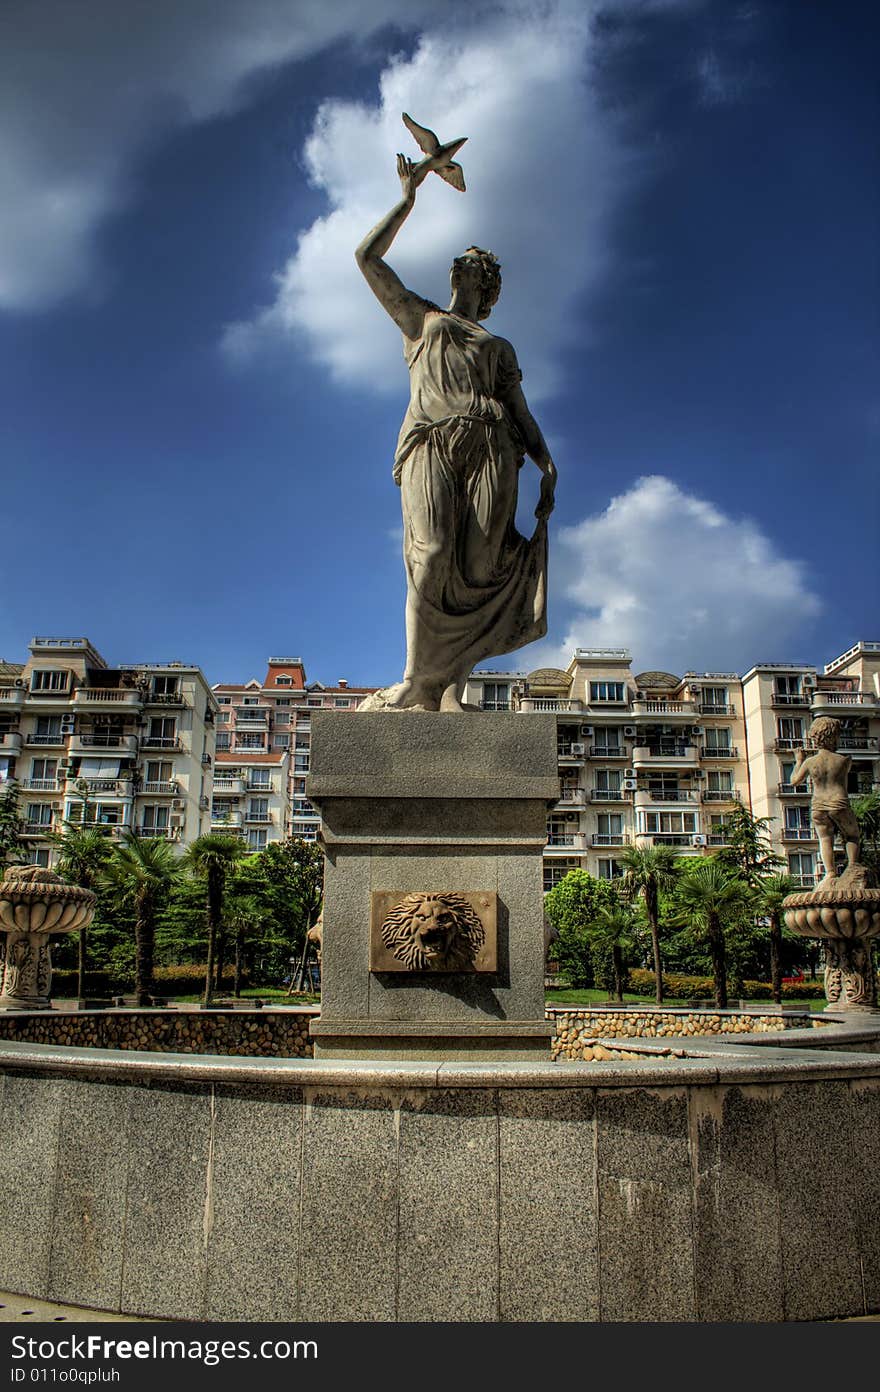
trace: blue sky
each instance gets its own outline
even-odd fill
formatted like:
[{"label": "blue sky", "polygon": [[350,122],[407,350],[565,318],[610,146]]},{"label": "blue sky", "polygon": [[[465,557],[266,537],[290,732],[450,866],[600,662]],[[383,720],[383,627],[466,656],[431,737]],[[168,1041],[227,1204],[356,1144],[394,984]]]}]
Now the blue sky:
[{"label": "blue sky", "polygon": [[[559,467],[546,640],[494,665],[527,669],[564,658],[574,645],[632,645],[636,667],[739,669],[766,660],[826,661],[859,638],[878,639],[880,196],[876,176],[878,24],[871,5],[679,0],[430,3],[279,0],[78,0],[6,0],[0,20],[0,449],[6,529],[0,557],[0,656],[21,661],[32,634],[88,634],[110,661],[198,661],[212,682],[258,676],[269,654],[301,654],[311,679],[381,685],[400,677],[404,654],[399,502],[390,467],[407,388],[399,337],[353,266],[353,247],[396,199],[395,151],[418,154],[399,118],[404,108],[446,138],[464,135],[465,195],[430,178],[388,259],[413,289],[445,303],[450,258],[474,241],[500,255],[505,284],[489,325],[516,344],[526,393]],[[539,475],[527,462],[522,478],[520,526],[530,528]]]}]

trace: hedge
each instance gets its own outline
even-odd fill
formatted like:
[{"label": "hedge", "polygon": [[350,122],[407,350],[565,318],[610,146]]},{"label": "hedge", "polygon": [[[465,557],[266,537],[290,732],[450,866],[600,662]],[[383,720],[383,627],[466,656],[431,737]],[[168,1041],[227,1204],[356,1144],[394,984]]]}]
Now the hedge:
[{"label": "hedge", "polygon": [[[712,977],[682,975],[673,973],[663,974],[664,996],[690,1001],[715,1000],[715,985]],[[825,999],[824,985],[822,981],[806,981],[782,984],[782,999]],[[636,995],[651,998],[655,997],[655,977],[652,971],[641,969],[630,969],[630,990]],[[772,1000],[772,985],[768,982],[745,980],[742,985],[742,994],[737,993],[737,999]]]},{"label": "hedge", "polygon": [[[153,976],[157,994],[167,996],[200,994],[204,990],[206,966],[197,964],[170,965],[154,967]],[[126,977],[120,978],[105,970],[89,970],[86,974],[85,986],[87,995],[106,996],[132,992],[133,980]],[[55,997],[72,997],[76,995],[78,978],[75,969],[57,969],[52,974],[51,994]],[[224,986],[231,986],[232,978],[231,966],[226,965],[223,978]],[[242,982],[244,986],[250,985],[248,973],[243,973]]]}]

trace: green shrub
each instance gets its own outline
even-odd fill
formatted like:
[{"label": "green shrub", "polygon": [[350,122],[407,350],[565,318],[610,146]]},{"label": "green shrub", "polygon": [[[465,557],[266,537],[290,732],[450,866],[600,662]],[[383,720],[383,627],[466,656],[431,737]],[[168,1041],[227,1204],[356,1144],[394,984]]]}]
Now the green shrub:
[{"label": "green shrub", "polygon": [[[689,1001],[714,1000],[714,983],[712,977],[680,975],[673,973],[663,973],[664,995],[671,998]],[[825,993],[822,981],[806,981],[782,984],[782,1000],[807,1000],[824,999]],[[629,975],[630,979],[629,990],[638,996],[653,998],[655,994],[654,973],[643,969],[632,969]],[[742,983],[742,993],[736,992],[736,998],[772,1001],[772,987],[770,982],[747,980]]]},{"label": "green shrub", "polygon": [[[84,983],[86,994],[90,996],[105,997],[120,989],[109,972],[102,970],[87,970]],[[50,990],[53,997],[75,997],[77,993],[78,981],[77,971],[66,968],[53,970]]]}]

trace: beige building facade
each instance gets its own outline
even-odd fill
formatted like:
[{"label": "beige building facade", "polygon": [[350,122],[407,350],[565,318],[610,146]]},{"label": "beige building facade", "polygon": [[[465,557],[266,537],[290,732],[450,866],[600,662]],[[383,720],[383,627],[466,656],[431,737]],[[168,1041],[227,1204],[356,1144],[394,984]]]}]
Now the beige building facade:
[{"label": "beige building facade", "polygon": [[29,860],[51,866],[55,853],[48,835],[68,822],[94,825],[113,838],[125,830],[170,841],[182,848],[209,829],[216,703],[201,669],[181,662],[110,667],[88,638],[38,637],[31,642],[29,659],[21,665],[5,663],[0,671],[0,781],[14,780],[19,788]]}]

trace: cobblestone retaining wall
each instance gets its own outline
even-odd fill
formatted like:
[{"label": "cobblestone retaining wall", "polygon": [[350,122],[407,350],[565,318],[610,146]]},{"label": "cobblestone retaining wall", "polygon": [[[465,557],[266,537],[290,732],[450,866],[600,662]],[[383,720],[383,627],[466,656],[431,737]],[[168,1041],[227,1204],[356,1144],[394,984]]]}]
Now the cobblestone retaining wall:
[{"label": "cobblestone retaining wall", "polygon": [[[733,1011],[625,1009],[566,1009],[558,1007],[548,1009],[547,1016],[555,1021],[556,1029],[551,1046],[551,1058],[585,1060],[642,1057],[638,1054],[607,1046],[610,1039],[653,1039],[668,1037],[715,1035],[721,1033],[768,1033],[808,1027],[815,1022],[809,1012],[770,1013],[766,1014]],[[683,1056],[680,1050],[663,1050],[664,1054]]]},{"label": "cobblestone retaining wall", "polygon": [[[320,1013],[317,1009],[296,1011],[238,1010],[207,1012],[174,1009],[149,1011],[121,1010],[81,1012],[0,1013],[0,1038],[70,1046],[251,1057],[312,1058],[313,1049],[308,1022]],[[551,1043],[551,1059],[596,1061],[643,1057],[609,1041],[754,1032],[765,1033],[808,1027],[813,1022],[809,1013],[767,1014],[687,1010],[555,1008],[546,1011],[557,1027]],[[653,1049],[651,1053],[682,1057],[681,1049]]]},{"label": "cobblestone retaining wall", "polygon": [[174,1053],[230,1055],[249,1057],[312,1058],[312,1044],[308,1031],[310,1020],[317,1011],[289,1011],[281,1012],[233,1010],[225,1012],[119,1010],[75,1013],[0,1013],[0,1038],[44,1044]]}]

